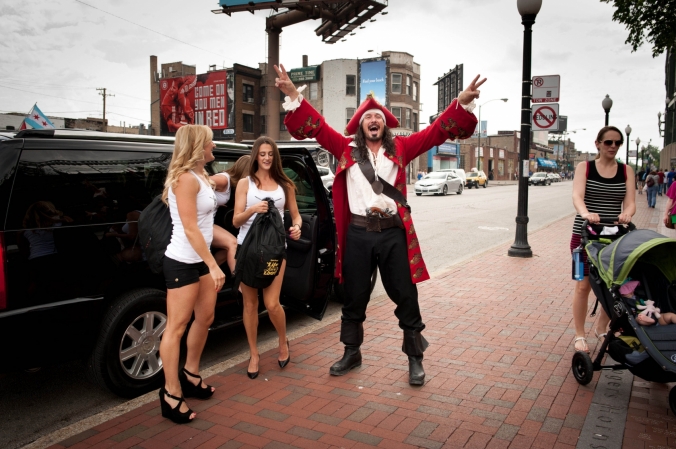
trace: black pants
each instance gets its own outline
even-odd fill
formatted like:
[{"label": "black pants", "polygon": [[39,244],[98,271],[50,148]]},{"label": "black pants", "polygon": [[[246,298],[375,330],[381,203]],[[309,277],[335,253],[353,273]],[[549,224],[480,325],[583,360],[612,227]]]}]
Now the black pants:
[{"label": "black pants", "polygon": [[[378,266],[383,284],[388,295],[396,304],[395,314],[399,321],[400,328],[404,330],[421,331],[426,327],[422,321],[418,300],[417,288],[411,280],[405,230],[396,227],[385,229],[380,232],[367,232],[365,228],[350,224],[348,228],[343,263],[343,274],[346,296],[345,303],[342,309],[342,329],[363,323],[366,317],[366,309],[370,299],[371,285],[371,272]],[[341,341],[347,344],[362,343],[358,342],[345,341],[341,331]]]}]

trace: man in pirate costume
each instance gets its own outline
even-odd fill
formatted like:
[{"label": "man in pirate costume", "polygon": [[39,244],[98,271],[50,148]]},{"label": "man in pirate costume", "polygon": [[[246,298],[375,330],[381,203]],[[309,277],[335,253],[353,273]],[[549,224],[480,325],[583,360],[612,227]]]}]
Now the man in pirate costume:
[{"label": "man in pirate costume", "polygon": [[395,314],[403,331],[402,349],[409,359],[409,384],[422,386],[425,375],[422,364],[423,354],[428,344],[420,333],[425,327],[421,317],[416,284],[429,278],[421,253],[406,197],[406,166],[414,158],[449,139],[463,139],[472,135],[478,120],[471,112],[483,81],[477,76],[472,82],[428,128],[405,137],[393,137],[390,130],[400,125],[391,112],[369,95],[349,122],[343,136],[326,124],[324,119],[300,94],[305,86],[297,90],[282,66],[274,66],[277,73],[276,86],[287,96],[283,108],[288,111],[284,123],[295,139],[314,138],[339,160],[333,186],[334,213],[338,237],[335,276],[345,284],[346,299],[343,307],[340,340],[345,346],[344,356],[330,368],[330,374],[340,376],[361,365],[362,359],[360,348],[364,337],[363,325],[370,296],[371,273],[378,265],[386,292],[396,305]]}]

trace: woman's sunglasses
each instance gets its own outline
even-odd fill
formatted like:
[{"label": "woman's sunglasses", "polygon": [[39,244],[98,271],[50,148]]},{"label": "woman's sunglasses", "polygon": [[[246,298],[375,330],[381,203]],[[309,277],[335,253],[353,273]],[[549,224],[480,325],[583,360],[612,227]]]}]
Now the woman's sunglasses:
[{"label": "woman's sunglasses", "polygon": [[605,140],[601,142],[607,146],[612,146],[613,144],[613,143],[618,147],[622,145],[623,144],[623,140]]}]

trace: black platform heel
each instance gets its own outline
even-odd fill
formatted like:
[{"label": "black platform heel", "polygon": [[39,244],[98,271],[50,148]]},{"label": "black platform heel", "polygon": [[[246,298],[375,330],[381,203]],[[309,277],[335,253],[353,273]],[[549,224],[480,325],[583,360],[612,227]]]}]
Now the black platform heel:
[{"label": "black platform heel", "polygon": [[[259,370],[258,370],[254,372],[249,372],[247,366],[247,375],[250,379],[254,379],[258,376],[259,372]],[[259,366],[260,364],[260,356],[259,358]],[[250,364],[251,359],[250,357],[249,362]]]},{"label": "black platform heel", "polygon": [[[171,395],[163,386],[159,392],[162,416],[169,419],[177,424],[183,424],[191,422],[193,419],[189,417],[194,413],[190,408],[185,412],[180,412],[181,403],[185,402],[183,397],[178,397]],[[170,398],[179,402],[173,409],[166,400],[165,395]]]},{"label": "black platform heel", "polygon": [[[188,398],[192,397],[200,399],[207,399],[211,397],[214,392],[211,386],[207,385],[205,389],[202,386],[202,377],[189,372],[184,367],[182,372],[179,376],[179,379],[183,393],[184,393],[184,397]],[[186,375],[200,380],[196,386],[187,379]]]},{"label": "black platform heel", "polygon": [[287,359],[282,361],[278,360],[278,365],[279,363],[280,368],[285,368],[283,367],[287,366],[290,361],[290,348],[288,338],[286,341],[287,347],[289,351],[289,355],[288,355]]}]

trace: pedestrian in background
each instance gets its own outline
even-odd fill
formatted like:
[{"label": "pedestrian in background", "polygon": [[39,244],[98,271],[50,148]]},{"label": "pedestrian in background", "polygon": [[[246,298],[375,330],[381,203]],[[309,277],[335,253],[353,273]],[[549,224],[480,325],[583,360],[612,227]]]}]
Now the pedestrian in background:
[{"label": "pedestrian in background", "polygon": [[667,174],[666,176],[667,178],[667,189],[669,189],[674,181],[675,175],[676,177],[676,173],[673,166],[671,168]]},{"label": "pedestrian in background", "polygon": [[[168,204],[173,226],[171,240],[166,250],[163,268],[167,290],[167,314],[166,329],[162,337],[160,348],[164,370],[165,384],[159,393],[162,415],[176,423],[186,423],[193,420],[196,415],[185,403],[184,397],[209,398],[215,389],[202,381],[199,366],[209,327],[213,321],[217,293],[224,284],[225,276],[210,251],[213,234],[216,197],[204,165],[214,160],[213,152],[212,131],[209,127],[201,125],[183,125],[176,133],[175,146],[164,187],[162,198]],[[180,347],[184,332],[194,314],[194,319],[186,340],[187,348],[186,361],[180,376],[178,371]]]},{"label": "pedestrian in background", "polygon": [[663,191],[666,192],[666,190],[664,190],[665,184],[665,174],[661,168],[659,168],[657,173],[658,179],[659,177],[659,182],[657,192],[659,196],[662,196]]},{"label": "pedestrian in background", "polygon": [[[240,180],[237,187],[233,220],[233,225],[240,229],[237,238],[238,250],[244,242],[246,236],[258,213],[266,213],[268,209],[268,202],[262,200],[267,197],[273,198],[275,207],[284,222],[284,210],[288,208],[293,224],[288,230],[289,237],[297,241],[301,235],[302,220],[296,202],[295,185],[283,171],[280,152],[274,140],[266,136],[260,136],[254,143],[252,147],[248,176]],[[282,369],[290,362],[290,350],[286,332],[286,319],[284,310],[280,304],[280,294],[286,266],[286,257],[283,258],[278,274],[269,286],[262,289],[264,303],[270,319],[278,334],[279,353],[278,364]],[[244,302],[243,319],[250,350],[250,357],[246,375],[253,380],[258,376],[260,358],[257,347],[258,307],[258,289],[247,285],[242,282],[241,287]]]},{"label": "pedestrian in background", "polygon": [[641,194],[643,193],[643,183],[645,175],[645,171],[643,167],[642,167],[640,171],[638,173],[636,178],[637,184],[638,193]]},{"label": "pedestrian in background", "polygon": [[[616,156],[623,141],[623,136],[619,129],[613,126],[608,126],[600,129],[595,144],[599,153],[595,160],[582,162],[576,167],[573,189],[573,202],[576,212],[570,246],[571,252],[581,245],[581,230],[584,219],[593,224],[598,223],[602,220],[619,222],[621,224],[629,223],[636,211],[634,173],[630,166],[617,162]],[[588,277],[589,269],[585,252],[583,250],[584,276],[583,281],[575,281],[574,294],[572,305],[575,329],[575,337],[574,342],[575,350],[589,352],[584,325],[588,306],[588,298],[591,288]],[[609,318],[602,308],[595,329],[597,339],[605,336]]]},{"label": "pedestrian in background", "polygon": [[645,184],[647,188],[647,200],[649,208],[655,208],[656,200],[657,193],[659,188],[659,177],[656,171],[652,170],[646,175]]}]

